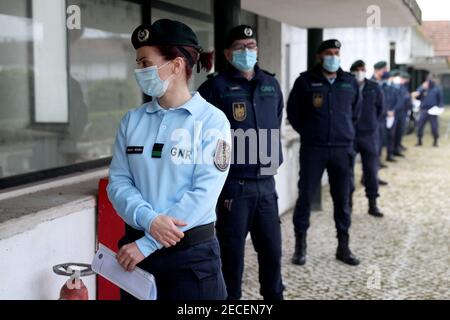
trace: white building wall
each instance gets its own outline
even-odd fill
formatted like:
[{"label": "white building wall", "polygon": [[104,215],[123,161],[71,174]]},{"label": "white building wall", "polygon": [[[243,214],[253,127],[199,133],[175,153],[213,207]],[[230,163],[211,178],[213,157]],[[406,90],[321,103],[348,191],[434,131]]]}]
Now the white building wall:
[{"label": "white building wall", "polygon": [[[60,289],[68,278],[55,275],[52,270],[53,265],[70,262],[85,263],[90,264],[95,254],[96,242],[96,207],[91,207],[57,219],[41,223],[30,230],[5,239],[0,239],[0,300],[58,300]],[[95,299],[96,295],[95,275],[82,279],[89,291],[89,299]]]},{"label": "white building wall", "polygon": [[342,43],[341,57],[342,59],[342,66],[344,70],[349,70],[352,63],[359,59],[365,60],[367,67],[367,71],[369,75],[373,75],[373,65],[377,62],[383,60],[389,62],[390,58],[390,42],[395,43],[396,54],[395,59],[397,64],[411,64],[414,57],[429,56],[433,56],[433,48],[431,43],[414,27],[392,27],[388,28],[344,28],[324,29],[324,39],[338,38]]}]

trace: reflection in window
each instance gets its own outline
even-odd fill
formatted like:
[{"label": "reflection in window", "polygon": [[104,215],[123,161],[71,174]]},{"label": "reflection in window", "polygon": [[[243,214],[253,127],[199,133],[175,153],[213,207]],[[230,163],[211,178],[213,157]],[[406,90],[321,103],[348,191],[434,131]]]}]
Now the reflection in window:
[{"label": "reflection in window", "polygon": [[[152,21],[164,18],[180,21],[186,24],[193,29],[193,30],[197,35],[200,44],[205,51],[214,51],[214,31],[213,22],[205,21],[182,15],[175,14],[170,12],[153,8],[152,11]],[[196,72],[196,68],[194,68],[193,77],[191,83],[191,90],[193,91],[197,90],[200,85],[207,79],[207,73],[202,70],[202,72],[198,74]],[[182,1],[172,1],[173,3],[177,2],[181,3]]]},{"label": "reflection in window", "polygon": [[1,0],[0,5],[0,102],[0,178],[55,168],[111,156],[114,138],[120,120],[127,111],[141,104],[141,95],[134,81],[135,54],[129,40],[133,29],[140,23],[140,5],[125,1],[103,0],[89,0],[67,1],[67,5],[75,4],[81,7],[82,17],[82,30],[66,30],[65,2],[58,0],[27,0],[5,1]]}]

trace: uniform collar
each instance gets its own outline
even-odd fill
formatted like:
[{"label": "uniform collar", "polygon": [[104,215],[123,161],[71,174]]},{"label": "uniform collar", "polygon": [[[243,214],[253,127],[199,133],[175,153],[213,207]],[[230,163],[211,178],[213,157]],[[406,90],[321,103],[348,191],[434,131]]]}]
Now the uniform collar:
[{"label": "uniform collar", "polygon": [[[327,79],[323,73],[323,69],[321,65],[320,64],[316,64],[312,70],[312,74],[316,77],[321,79],[326,82],[329,83],[328,79]],[[344,75],[345,77],[345,72],[340,67],[336,73],[336,79],[334,83],[335,83],[340,80]]]},{"label": "uniform collar", "polygon": [[[243,79],[248,81],[242,74],[242,73],[233,66],[230,63],[229,65],[229,70],[231,77],[238,79]],[[261,75],[263,72],[258,65],[257,63],[254,68],[255,75],[251,81],[254,80],[259,79]]]},{"label": "uniform collar", "polygon": [[182,110],[186,110],[191,115],[196,115],[199,110],[200,110],[199,105],[199,104],[203,104],[204,100],[198,92],[194,92],[191,99],[188,101],[183,105],[177,108],[169,109],[165,109],[161,107],[158,101],[158,99],[153,99],[153,101],[149,102],[147,106],[146,112],[150,114],[153,114],[158,112],[163,111],[163,112],[171,110],[172,111]]}]

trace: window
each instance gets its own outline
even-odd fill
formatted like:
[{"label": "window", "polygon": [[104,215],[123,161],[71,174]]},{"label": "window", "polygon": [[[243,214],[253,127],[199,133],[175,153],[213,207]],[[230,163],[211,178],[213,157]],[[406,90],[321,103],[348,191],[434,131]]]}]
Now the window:
[{"label": "window", "polygon": [[[160,1],[152,1],[152,20],[153,22],[159,19],[164,18],[181,21],[191,27],[197,35],[200,44],[205,51],[214,51],[214,27],[212,13],[212,0],[196,0],[192,1],[176,0],[162,2]],[[196,68],[194,68],[193,77],[191,83],[191,90],[195,92],[207,78],[207,73],[203,71],[197,75]],[[188,7],[192,8],[189,10],[177,10],[172,6],[176,4],[181,7]],[[201,9],[201,11],[193,11],[191,9]]]},{"label": "window", "polygon": [[[116,0],[20,0],[12,1],[0,0],[0,189],[27,183],[98,166],[108,165],[111,157],[114,140],[120,120],[127,111],[142,104],[142,95],[134,79],[135,53],[130,41],[132,30],[146,17],[147,4],[151,3],[152,21],[161,18],[177,19],[184,22],[193,28],[205,50],[214,50],[214,36],[212,10],[213,0],[207,0],[134,1]],[[75,4],[81,8],[81,30],[70,30],[66,27],[67,7]],[[194,74],[191,90],[196,90],[206,78],[206,73]]]}]

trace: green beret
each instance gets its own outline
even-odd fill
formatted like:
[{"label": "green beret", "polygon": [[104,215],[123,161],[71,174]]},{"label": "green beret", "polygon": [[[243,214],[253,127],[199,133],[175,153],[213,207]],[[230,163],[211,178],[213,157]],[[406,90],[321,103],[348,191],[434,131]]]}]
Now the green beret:
[{"label": "green beret", "polygon": [[166,19],[161,19],[151,24],[153,25],[144,24],[136,28],[132,35],[132,44],[136,50],[144,46],[158,46],[162,45],[175,46],[181,46],[194,47],[200,51],[201,49],[197,36],[191,28],[185,24],[177,21]]},{"label": "green beret", "polygon": [[359,68],[364,67],[365,67],[365,62],[362,60],[358,60],[356,61],[355,61],[352,65],[350,69],[350,71],[354,71]]},{"label": "green beret", "polygon": [[336,39],[331,39],[329,40],[323,41],[320,45],[317,51],[317,53],[321,53],[326,50],[329,49],[333,48],[336,49],[340,49],[341,47],[342,46],[340,41]]},{"label": "green beret", "polygon": [[391,75],[392,77],[396,77],[401,76],[401,71],[396,69],[391,71]]},{"label": "green beret", "polygon": [[256,36],[256,31],[251,26],[245,25],[239,25],[230,30],[230,31],[227,36],[225,44],[226,48],[230,48],[233,43],[237,40],[248,39],[257,39]]},{"label": "green beret", "polygon": [[374,66],[374,69],[377,70],[383,69],[383,68],[387,67],[387,62],[385,61],[381,61],[377,62]]},{"label": "green beret", "polygon": [[402,72],[401,73],[401,77],[405,79],[410,79],[411,77],[409,73],[404,71]]}]

